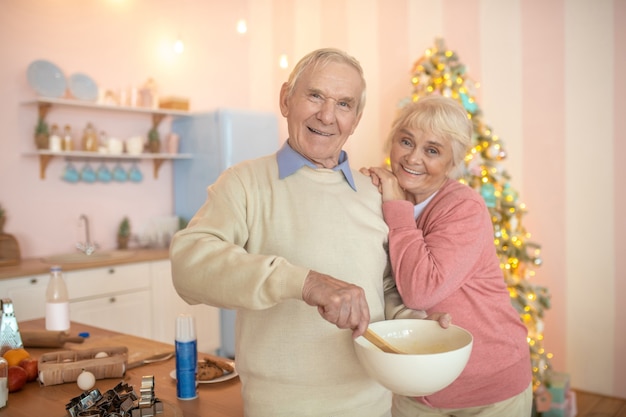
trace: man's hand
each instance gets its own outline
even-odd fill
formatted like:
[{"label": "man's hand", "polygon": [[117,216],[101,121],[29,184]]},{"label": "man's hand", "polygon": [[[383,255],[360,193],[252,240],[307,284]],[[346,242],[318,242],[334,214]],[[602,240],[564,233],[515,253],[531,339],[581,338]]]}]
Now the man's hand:
[{"label": "man's hand", "polygon": [[303,299],[307,304],[317,307],[320,315],[326,320],[342,329],[353,329],[352,337],[356,338],[364,333],[368,326],[370,319],[369,309],[363,288],[357,286],[314,271],[310,271],[304,283],[302,293]]}]

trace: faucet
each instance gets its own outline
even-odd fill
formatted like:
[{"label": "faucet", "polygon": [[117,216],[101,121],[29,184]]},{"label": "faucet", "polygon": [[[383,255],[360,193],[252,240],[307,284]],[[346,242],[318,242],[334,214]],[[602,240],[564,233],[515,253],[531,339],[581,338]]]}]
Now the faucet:
[{"label": "faucet", "polygon": [[85,242],[79,242],[76,244],[76,248],[81,251],[85,253],[86,255],[90,255],[94,253],[96,249],[96,245],[90,241],[89,221],[86,215],[81,214],[79,218],[79,222],[83,221],[85,232]]}]

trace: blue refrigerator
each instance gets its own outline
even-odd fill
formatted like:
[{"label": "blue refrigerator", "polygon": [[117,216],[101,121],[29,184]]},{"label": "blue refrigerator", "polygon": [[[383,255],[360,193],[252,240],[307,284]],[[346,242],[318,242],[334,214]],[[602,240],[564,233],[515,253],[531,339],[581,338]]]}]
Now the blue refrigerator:
[{"label": "blue refrigerator", "polygon": [[[179,152],[193,155],[191,159],[173,161],[174,196],[174,213],[188,221],[206,200],[206,188],[215,181],[222,171],[239,162],[276,152],[280,144],[276,113],[224,108],[211,112],[176,118],[172,122],[172,132],[180,135]],[[221,309],[220,314],[220,327],[221,343],[218,355],[234,358],[234,333],[235,311]]]}]

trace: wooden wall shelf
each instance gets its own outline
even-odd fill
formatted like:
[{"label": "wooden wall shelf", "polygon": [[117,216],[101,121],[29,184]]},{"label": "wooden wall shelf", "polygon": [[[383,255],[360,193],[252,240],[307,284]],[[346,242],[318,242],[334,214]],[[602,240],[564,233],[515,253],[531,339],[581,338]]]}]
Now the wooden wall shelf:
[{"label": "wooden wall shelf", "polygon": [[[163,119],[169,116],[182,117],[189,116],[193,113],[180,110],[136,107],[102,104],[71,99],[40,97],[24,102],[25,105],[37,105],[39,119],[44,120],[53,106],[69,107],[108,112],[119,112],[151,116],[151,127],[156,129]],[[24,156],[38,156],[40,168],[40,179],[45,179],[45,173],[50,162],[56,157],[62,157],[68,160],[88,160],[93,159],[102,161],[106,160],[129,161],[147,159],[153,160],[153,177],[158,179],[158,173],[161,166],[166,160],[181,159],[192,159],[192,154],[147,153],[137,154],[119,154],[113,155],[104,153],[81,151],[59,151],[38,150],[34,152],[26,152]]]},{"label": "wooden wall shelf", "polygon": [[134,155],[124,154],[114,155],[94,152],[76,151],[65,151],[59,152],[47,151],[43,151],[30,152],[24,153],[24,156],[38,156],[40,165],[40,179],[45,179],[45,175],[49,162],[56,157],[61,157],[67,160],[93,160],[104,161],[108,160],[119,161],[134,161],[148,159],[153,160],[154,169],[153,172],[153,177],[158,179],[158,172],[164,161],[178,159],[191,159],[193,155],[189,154],[146,153]]},{"label": "wooden wall shelf", "polygon": [[64,99],[56,98],[40,97],[35,99],[23,102],[27,105],[37,104],[39,108],[39,116],[45,118],[50,108],[54,105],[96,110],[105,111],[109,112],[113,111],[129,113],[146,114],[153,116],[153,125],[157,125],[165,116],[190,116],[192,112],[179,110],[124,106],[103,104],[82,101],[74,99]]}]

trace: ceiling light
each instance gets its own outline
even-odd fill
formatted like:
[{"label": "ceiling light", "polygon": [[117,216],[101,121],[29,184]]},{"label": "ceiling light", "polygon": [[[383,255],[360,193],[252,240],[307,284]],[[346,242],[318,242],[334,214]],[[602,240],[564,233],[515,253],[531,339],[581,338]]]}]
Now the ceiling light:
[{"label": "ceiling light", "polygon": [[241,34],[245,34],[247,31],[247,24],[245,19],[240,19],[237,23],[237,32]]},{"label": "ceiling light", "polygon": [[282,54],[279,59],[279,64],[280,68],[286,69],[288,66],[289,65],[288,60],[287,54]]},{"label": "ceiling light", "polygon": [[183,41],[179,38],[175,41],[174,45],[174,49],[175,53],[180,54],[182,54],[184,50],[184,45]]}]

